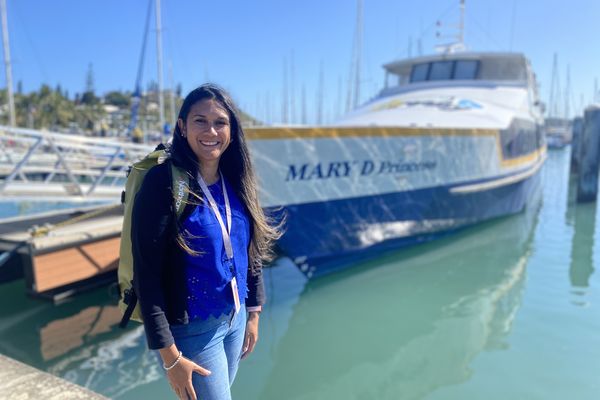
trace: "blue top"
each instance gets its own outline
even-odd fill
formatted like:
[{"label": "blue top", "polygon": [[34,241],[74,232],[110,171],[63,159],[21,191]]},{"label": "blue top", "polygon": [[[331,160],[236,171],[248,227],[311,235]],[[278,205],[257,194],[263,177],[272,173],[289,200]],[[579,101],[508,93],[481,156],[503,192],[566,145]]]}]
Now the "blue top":
[{"label": "blue top", "polygon": [[[250,225],[248,216],[242,203],[229,183],[225,179],[225,185],[229,198],[232,216],[231,237],[233,252],[233,262],[228,262],[220,225],[205,195],[202,201],[182,223],[182,232],[190,248],[201,253],[196,256],[185,254],[185,273],[188,296],[187,301],[188,312],[190,319],[197,318],[207,319],[211,314],[216,317],[234,310],[234,301],[230,282],[235,274],[241,304],[243,304],[247,294],[248,249],[250,242]],[[208,187],[218,206],[222,219],[226,223],[225,203],[222,188],[221,179]]]}]

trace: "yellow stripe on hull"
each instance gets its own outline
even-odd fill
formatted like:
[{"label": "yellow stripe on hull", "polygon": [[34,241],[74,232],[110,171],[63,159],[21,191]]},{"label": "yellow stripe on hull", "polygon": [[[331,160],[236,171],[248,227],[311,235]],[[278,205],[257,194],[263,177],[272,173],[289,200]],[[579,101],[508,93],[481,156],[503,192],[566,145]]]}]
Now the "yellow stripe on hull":
[{"label": "yellow stripe on hull", "polygon": [[495,129],[466,129],[444,128],[420,128],[398,127],[344,127],[310,128],[288,127],[271,127],[267,128],[249,128],[245,129],[245,133],[248,139],[253,140],[286,139],[313,138],[367,137],[421,136],[424,135],[431,136],[497,136],[500,132]]},{"label": "yellow stripe on hull", "polygon": [[501,158],[501,163],[502,167],[514,167],[523,165],[531,163],[545,156],[546,152],[546,146],[543,147],[532,152],[528,154],[515,158],[511,159],[507,159]]}]

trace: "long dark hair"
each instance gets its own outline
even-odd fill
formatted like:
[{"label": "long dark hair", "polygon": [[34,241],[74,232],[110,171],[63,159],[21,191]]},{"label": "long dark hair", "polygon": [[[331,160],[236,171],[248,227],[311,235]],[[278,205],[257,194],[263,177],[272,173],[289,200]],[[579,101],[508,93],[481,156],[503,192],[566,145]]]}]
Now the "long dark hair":
[{"label": "long dark hair", "polygon": [[[221,156],[218,167],[226,179],[233,187],[236,193],[245,206],[250,216],[252,225],[252,232],[249,253],[250,268],[255,271],[264,264],[272,260],[274,255],[273,250],[274,243],[281,235],[282,220],[276,225],[273,219],[265,215],[259,202],[256,179],[245,137],[236,106],[226,91],[215,84],[204,84],[190,92],[185,98],[180,110],[178,118],[185,124],[190,110],[194,104],[204,100],[213,100],[217,102],[227,111],[230,121],[231,140],[227,148]],[[175,165],[186,170],[191,177],[195,178],[199,170],[198,160],[181,131],[178,122],[174,128],[172,140],[168,150],[169,154]],[[187,252],[194,251],[185,245],[185,241],[179,237],[178,242]],[[202,198],[198,193],[192,193],[193,197]]]}]

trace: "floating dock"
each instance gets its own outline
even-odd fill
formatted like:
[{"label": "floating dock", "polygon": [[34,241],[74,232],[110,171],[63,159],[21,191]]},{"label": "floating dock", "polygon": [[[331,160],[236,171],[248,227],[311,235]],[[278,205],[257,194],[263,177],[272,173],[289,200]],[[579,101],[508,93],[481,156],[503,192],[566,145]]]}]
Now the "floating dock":
[{"label": "floating dock", "polygon": [[23,276],[28,294],[57,302],[79,291],[115,280],[118,263],[123,210],[120,204],[106,206],[68,210],[27,217],[21,217],[4,220],[0,223],[0,250],[12,253],[7,263],[0,267],[0,281],[6,281]]}]

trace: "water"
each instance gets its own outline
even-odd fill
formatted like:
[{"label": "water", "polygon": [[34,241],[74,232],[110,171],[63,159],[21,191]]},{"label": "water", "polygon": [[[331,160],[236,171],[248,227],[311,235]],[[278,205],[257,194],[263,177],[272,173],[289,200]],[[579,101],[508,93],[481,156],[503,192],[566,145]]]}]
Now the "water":
[{"label": "water", "polygon": [[[232,391],[236,399],[510,399],[600,399],[600,278],[597,271],[600,251],[594,239],[598,234],[596,204],[576,205],[569,200],[568,151],[550,153],[544,171],[543,199],[522,214],[481,225],[436,242],[392,254],[346,271],[307,283],[291,264],[284,262],[265,272],[270,301],[261,317],[260,341],[255,352],[243,362]],[[57,307],[25,297],[23,281],[0,285],[0,352],[111,397],[122,399],[153,399],[174,398],[153,356],[147,351],[142,328],[135,325],[123,332],[115,326],[120,316],[109,288],[98,289]]]},{"label": "water", "polygon": [[5,218],[30,215],[51,211],[82,207],[106,204],[108,202],[100,200],[101,201],[83,201],[79,202],[57,201],[51,202],[29,201],[20,202],[10,201],[0,201],[0,218]]}]

